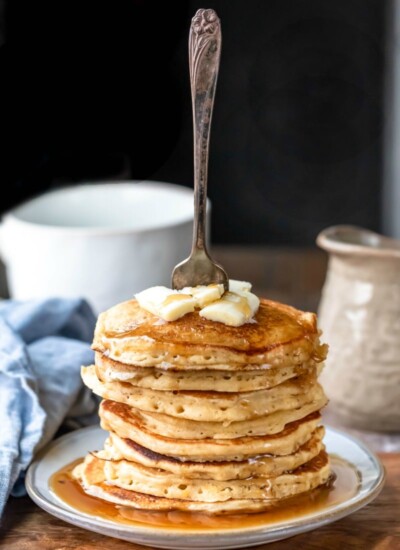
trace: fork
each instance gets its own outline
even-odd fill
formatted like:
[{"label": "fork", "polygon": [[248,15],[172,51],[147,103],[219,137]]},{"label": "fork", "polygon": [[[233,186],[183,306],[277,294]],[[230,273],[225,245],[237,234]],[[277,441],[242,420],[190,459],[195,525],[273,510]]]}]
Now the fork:
[{"label": "fork", "polygon": [[225,291],[229,289],[228,277],[224,269],[211,258],[208,252],[206,242],[206,219],[208,164],[210,131],[215,93],[218,74],[221,48],[221,37],[220,20],[213,9],[200,9],[192,19],[189,37],[189,63],[194,132],[194,217],[192,249],[190,256],[175,267],[172,274],[172,288],[179,290],[188,286],[206,285],[214,283],[223,284]]}]

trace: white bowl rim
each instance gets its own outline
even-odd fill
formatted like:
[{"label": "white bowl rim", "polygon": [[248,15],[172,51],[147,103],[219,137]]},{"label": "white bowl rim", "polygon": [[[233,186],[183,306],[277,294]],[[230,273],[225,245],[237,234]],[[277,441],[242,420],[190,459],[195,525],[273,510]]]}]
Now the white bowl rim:
[{"label": "white bowl rim", "polygon": [[[1,219],[1,224],[8,224],[22,227],[37,232],[53,232],[58,234],[63,233],[76,236],[83,235],[93,236],[116,235],[137,235],[169,228],[174,227],[178,227],[193,222],[193,210],[182,216],[178,221],[174,221],[159,223],[155,222],[148,226],[142,228],[118,227],[107,227],[97,226],[85,227],[62,225],[55,225],[30,221],[18,217],[18,212],[26,205],[40,200],[45,196],[65,193],[71,191],[76,191],[80,188],[113,188],[116,186],[130,188],[138,186],[142,188],[155,189],[160,188],[166,191],[188,197],[193,196],[193,190],[185,186],[168,182],[149,180],[120,180],[109,182],[84,182],[73,185],[68,185],[47,191],[29,199],[19,204],[4,214]],[[207,203],[209,209],[212,206],[208,198]]]}]

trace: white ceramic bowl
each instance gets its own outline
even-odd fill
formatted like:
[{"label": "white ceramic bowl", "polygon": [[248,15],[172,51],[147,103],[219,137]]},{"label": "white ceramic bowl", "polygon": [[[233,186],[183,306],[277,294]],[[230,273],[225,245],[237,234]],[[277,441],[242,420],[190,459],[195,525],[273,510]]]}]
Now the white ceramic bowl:
[{"label": "white ceramic bowl", "polygon": [[71,297],[83,296],[87,299],[98,313],[114,304],[132,297],[134,293],[156,284],[170,285],[170,277],[174,265],[188,256],[192,237],[193,209],[193,191],[177,185],[158,182],[123,182],[100,184],[84,184],[48,192],[21,205],[4,215],[0,229],[0,253],[6,265],[8,283],[11,296],[17,299],[25,299],[54,296]]}]

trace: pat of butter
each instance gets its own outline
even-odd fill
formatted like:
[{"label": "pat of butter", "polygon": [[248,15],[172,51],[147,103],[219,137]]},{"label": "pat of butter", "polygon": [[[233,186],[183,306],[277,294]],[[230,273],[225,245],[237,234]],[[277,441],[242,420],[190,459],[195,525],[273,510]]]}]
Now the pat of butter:
[{"label": "pat of butter", "polygon": [[172,290],[161,286],[155,286],[157,287],[152,287],[139,293],[135,296],[139,304],[142,308],[167,321],[173,321],[178,319],[186,314],[194,311],[195,307],[195,301],[191,295]]},{"label": "pat of butter", "polygon": [[172,321],[176,320],[180,318],[188,313],[193,312],[195,308],[195,302],[192,296],[186,294],[180,293],[178,294],[173,294],[167,297],[162,304],[160,317],[167,321]]},{"label": "pat of butter", "polygon": [[202,317],[212,321],[220,322],[229,326],[240,326],[251,320],[253,316],[257,311],[259,306],[259,299],[253,294],[248,291],[228,292],[219,300],[201,309],[199,313]]},{"label": "pat of butter", "polygon": [[240,326],[250,321],[259,308],[259,298],[250,292],[251,284],[243,281],[229,280],[229,286],[230,290],[224,294],[224,287],[220,284],[212,284],[207,286],[187,287],[179,291],[160,286],[153,287],[136,294],[136,299],[141,307],[166,321],[174,321],[196,310],[200,310],[199,315],[206,319],[222,323],[231,326]]},{"label": "pat of butter", "polygon": [[220,299],[224,292],[224,286],[221,284],[211,284],[206,286],[188,287],[182,289],[183,293],[191,294],[196,302],[196,307],[201,308],[208,304]]},{"label": "pat of butter", "polygon": [[230,279],[229,282],[229,291],[236,293],[237,292],[250,292],[252,288],[252,287],[251,283],[243,281],[236,280]]}]

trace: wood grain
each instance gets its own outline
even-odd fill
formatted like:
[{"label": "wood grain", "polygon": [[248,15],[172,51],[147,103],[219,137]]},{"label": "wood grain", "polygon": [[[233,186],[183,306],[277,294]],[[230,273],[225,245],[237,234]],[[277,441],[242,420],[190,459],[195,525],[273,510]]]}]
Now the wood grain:
[{"label": "wood grain", "polygon": [[[382,492],[376,500],[366,507],[350,516],[320,529],[276,543],[256,547],[267,550],[288,550],[294,548],[316,550],[346,550],[359,549],[390,550],[400,549],[400,453],[388,453],[380,455],[387,472],[387,480]],[[7,507],[0,538],[0,548],[7,550],[130,550],[143,549],[144,547],[130,543],[113,539],[69,525],[49,515],[36,506],[27,496],[21,499],[12,498]]]}]

